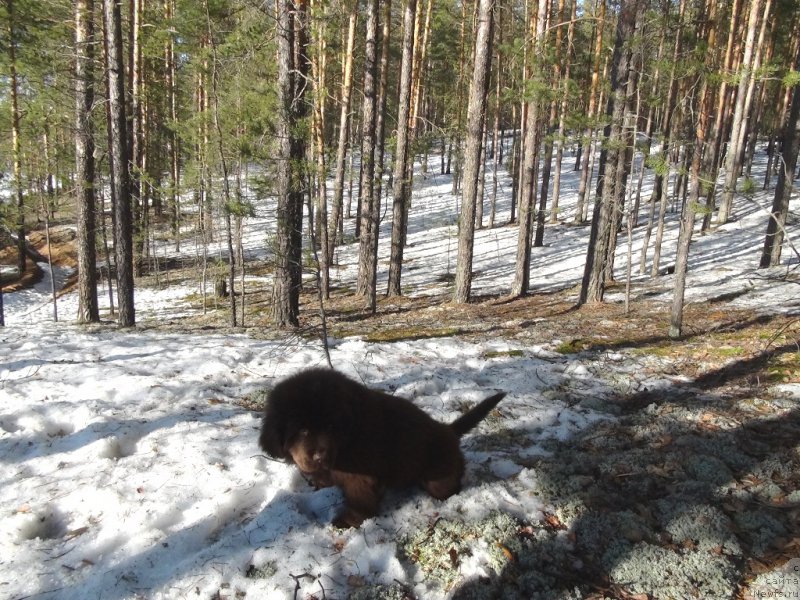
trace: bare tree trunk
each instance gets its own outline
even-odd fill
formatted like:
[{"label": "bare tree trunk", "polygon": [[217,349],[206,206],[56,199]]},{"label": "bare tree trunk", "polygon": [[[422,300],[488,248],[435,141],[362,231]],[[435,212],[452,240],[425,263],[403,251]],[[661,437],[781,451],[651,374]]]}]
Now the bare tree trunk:
[{"label": "bare tree trunk", "polygon": [[305,141],[297,126],[307,113],[305,102],[306,76],[308,72],[307,43],[305,32],[304,4],[296,0],[277,0],[277,80],[279,109],[279,117],[277,121],[277,136],[279,140],[279,165],[276,178],[278,191],[276,249],[276,270],[274,279],[272,315],[274,323],[279,327],[299,326],[299,299],[302,280],[301,250],[304,175]]},{"label": "bare tree trunk", "polygon": [[476,210],[476,203],[483,200],[478,197],[480,166],[484,136],[487,97],[491,64],[494,0],[479,0],[478,9],[478,20],[475,43],[473,76],[470,87],[467,115],[467,129],[461,209],[459,224],[459,245],[455,281],[454,302],[464,303],[469,300],[472,278],[472,265]]},{"label": "bare tree trunk", "polygon": [[404,29],[402,61],[400,71],[400,87],[398,103],[398,114],[397,137],[393,175],[393,215],[388,290],[388,296],[398,296],[402,294],[401,283],[405,222],[405,205],[409,202],[410,194],[408,175],[408,157],[411,91],[413,62],[413,43],[415,36],[414,26],[418,0],[407,0],[404,15]]},{"label": "bare tree trunk", "polygon": [[606,9],[606,0],[598,0],[599,13],[596,22],[595,44],[593,55],[593,64],[587,112],[588,126],[584,133],[584,157],[581,169],[581,176],[579,181],[577,205],[574,219],[574,223],[583,223],[585,208],[588,203],[588,191],[590,187],[590,179],[592,158],[594,154],[594,133],[596,128],[593,122],[595,118],[598,104],[597,99],[599,88],[600,72],[603,49],[603,43]]},{"label": "bare tree trunk", "polygon": [[111,145],[109,152],[111,164],[111,176],[114,204],[114,240],[117,280],[118,322],[123,327],[135,326],[133,259],[133,231],[131,199],[129,176],[129,164],[125,94],[122,29],[120,5],[114,0],[103,0],[105,37],[107,66],[107,83],[109,98]]},{"label": "bare tree trunk", "polygon": [[[181,218],[180,195],[180,140],[178,130],[178,111],[175,50],[173,36],[170,35],[165,45],[166,79],[167,97],[171,127],[168,137],[170,164],[170,185],[169,218],[175,241],[176,252],[180,250],[180,222]],[[165,19],[169,22],[174,18],[175,10],[175,0],[164,0]]]},{"label": "bare tree trunk", "polygon": [[574,37],[575,22],[577,18],[577,0],[571,0],[571,11],[570,20],[567,31],[567,48],[564,54],[564,59],[560,61],[563,66],[561,75],[562,92],[561,96],[558,121],[556,158],[553,185],[553,193],[551,205],[550,224],[556,224],[558,220],[561,180],[561,174],[565,141],[566,117],[568,106],[571,63],[569,59]]},{"label": "bare tree trunk", "polygon": [[[682,335],[685,288],[689,251],[694,228],[696,212],[699,205],[701,182],[701,168],[703,163],[706,140],[714,96],[708,84],[708,77],[704,76],[701,84],[700,99],[698,105],[699,113],[689,175],[689,192],[682,218],[677,250],[675,270],[675,286],[669,332],[670,338],[678,338]],[[702,38],[707,39],[709,47],[713,48],[716,40],[716,3],[712,1],[711,12],[707,17],[709,30]]]},{"label": "bare tree trunk", "polygon": [[[710,135],[712,145],[710,158],[713,162],[711,172],[712,181],[706,194],[706,204],[702,227],[703,233],[710,228],[713,214],[716,196],[716,181],[721,159],[722,140],[726,127],[729,99],[729,84],[726,78],[722,78],[717,96],[717,106],[714,121]],[[736,45],[738,17],[744,0],[733,0],[729,22],[729,29],[724,58],[721,67],[722,71],[728,73],[732,71],[734,62],[734,49]]]},{"label": "bare tree trunk", "polygon": [[94,35],[93,0],[77,0],[75,4],[75,36],[76,70],[75,87],[76,101],[75,124],[77,202],[77,241],[76,248],[78,268],[78,323],[99,322],[97,290],[96,238],[95,233],[96,219],[94,143],[91,116],[91,112],[94,101]]},{"label": "bare tree trunk", "polygon": [[315,59],[312,63],[312,77],[314,84],[314,103],[312,125],[314,144],[314,153],[316,161],[316,178],[317,184],[316,193],[317,226],[319,234],[315,242],[320,248],[320,282],[324,299],[329,297],[330,258],[332,254],[332,245],[329,241],[329,235],[327,201],[327,171],[325,157],[325,110],[327,90],[326,84],[327,68],[327,49],[325,40],[326,20],[326,8],[324,4],[318,4],[318,0],[312,0],[312,11],[320,11],[320,17],[317,24],[316,47]]},{"label": "bare tree trunk", "polygon": [[[517,245],[515,275],[510,295],[517,297],[526,295],[529,287],[531,259],[531,242],[533,231],[533,215],[536,204],[536,174],[538,159],[539,127],[539,102],[535,99],[528,101],[524,141],[522,149],[523,156],[521,170],[519,213],[519,229]],[[547,0],[537,0],[538,9],[536,16],[532,16],[531,31],[536,33],[533,37],[533,60],[537,61],[544,42],[545,25],[547,14],[548,4]]]},{"label": "bare tree trunk", "polygon": [[223,145],[223,132],[220,124],[219,113],[219,96],[218,91],[219,81],[217,47],[213,31],[209,9],[208,0],[204,1],[204,6],[206,14],[208,39],[212,52],[211,86],[213,105],[213,121],[217,136],[217,148],[219,155],[222,172],[222,180],[224,199],[223,211],[225,219],[229,263],[228,280],[229,284],[230,322],[232,327],[237,327],[236,296],[235,292],[236,256],[234,249],[231,213],[234,208],[230,191],[229,171]]},{"label": "bare tree trunk", "polygon": [[[793,92],[790,113],[783,135],[782,145],[782,156],[779,165],[779,173],[772,207],[771,216],[768,222],[765,240],[759,266],[762,268],[780,265],[782,245],[785,235],[785,226],[789,209],[789,205],[800,146],[800,85],[796,85]],[[800,70],[800,51],[795,62],[795,70]]]},{"label": "bare tree trunk", "polygon": [[[656,175],[651,202],[659,207],[656,228],[656,237],[654,245],[654,253],[651,274],[652,278],[658,276],[667,207],[667,191],[669,176],[670,145],[674,134],[674,115],[678,92],[676,73],[677,62],[681,53],[686,0],[680,0],[678,12],[678,20],[673,47],[672,64],[670,71],[669,90],[662,125],[662,149],[656,169]],[[642,247],[642,255],[641,264],[644,265],[646,260],[647,244]],[[646,234],[646,239],[649,240],[649,230]],[[668,11],[670,6],[665,5]]]},{"label": "bare tree trunk", "polygon": [[133,213],[132,225],[134,230],[134,268],[136,276],[140,276],[147,234],[143,229],[147,209],[143,202],[145,177],[144,154],[144,83],[142,73],[143,66],[142,59],[141,36],[144,0],[131,0],[129,6],[130,11],[129,28],[129,86],[128,97],[130,104],[128,139],[130,155],[129,181]]},{"label": "bare tree trunk", "polygon": [[19,92],[16,58],[16,40],[14,4],[13,0],[5,0],[7,15],[7,25],[9,62],[11,113],[12,137],[12,154],[14,185],[14,194],[16,198],[16,227],[18,260],[17,264],[20,276],[26,272],[25,214],[24,198],[22,176],[22,157],[20,143],[20,117],[18,96]]},{"label": "bare tree trunk", "polygon": [[328,257],[333,257],[335,244],[342,241],[338,233],[342,221],[345,160],[348,148],[348,138],[350,126],[351,97],[353,77],[352,71],[357,19],[358,4],[357,0],[351,0],[348,22],[347,39],[343,57],[342,87],[338,139],[331,214],[329,229],[329,240]]},{"label": "bare tree trunk", "polygon": [[584,272],[579,299],[580,304],[603,301],[605,288],[605,279],[610,240],[614,223],[613,212],[624,190],[622,174],[625,169],[626,156],[625,135],[625,115],[630,89],[628,82],[633,75],[631,67],[632,57],[630,43],[636,32],[642,4],[641,0],[622,0],[618,19],[611,74],[611,89],[607,111],[611,123],[606,127],[607,149],[603,150],[605,161],[601,161],[601,172],[599,176],[598,190],[602,190],[595,204]]},{"label": "bare tree trunk", "polygon": [[490,197],[490,211],[488,227],[493,228],[495,224],[498,183],[498,168],[502,161],[502,154],[503,138],[500,126],[502,84],[502,69],[503,65],[501,48],[502,44],[502,20],[503,8],[501,4],[501,0],[497,0],[496,6],[497,36],[495,67],[496,74],[495,81],[495,106],[492,141],[492,189]]},{"label": "bare tree trunk", "polygon": [[464,124],[464,97],[466,93],[467,53],[466,48],[467,7],[469,3],[462,1],[459,35],[459,65],[456,94],[457,98],[455,131],[452,136],[451,141],[450,154],[448,158],[448,174],[451,170],[450,166],[451,158],[455,163],[452,170],[452,195],[460,193],[463,161],[462,156],[462,135]]},{"label": "bare tree trunk", "polygon": [[[384,9],[381,33],[381,55],[379,69],[379,86],[378,90],[376,124],[375,163],[374,195],[379,205],[382,199],[383,185],[383,178],[385,167],[385,131],[386,125],[385,121],[388,90],[388,81],[391,46],[391,22],[392,4],[391,0],[384,0]],[[375,261],[377,265],[377,255]],[[375,251],[377,252],[377,245]]]},{"label": "bare tree trunk", "polygon": [[[746,32],[744,54],[741,65],[740,78],[737,91],[731,132],[725,162],[725,181],[717,219],[718,224],[723,224],[728,222],[741,166],[740,154],[743,142],[742,135],[742,126],[748,110],[747,102],[748,92],[754,83],[756,64],[754,59],[756,51],[755,43],[759,19],[761,17],[763,0],[751,0],[750,11]],[[768,14],[764,13],[763,17],[768,19]]]},{"label": "bare tree trunk", "polygon": [[361,231],[357,288],[357,294],[366,297],[366,307],[374,314],[376,307],[377,250],[379,233],[380,199],[375,197],[374,179],[375,175],[375,152],[377,87],[376,83],[377,61],[378,0],[368,0],[366,20],[366,46],[364,64],[364,83],[362,115],[361,175],[360,184],[361,212]]}]

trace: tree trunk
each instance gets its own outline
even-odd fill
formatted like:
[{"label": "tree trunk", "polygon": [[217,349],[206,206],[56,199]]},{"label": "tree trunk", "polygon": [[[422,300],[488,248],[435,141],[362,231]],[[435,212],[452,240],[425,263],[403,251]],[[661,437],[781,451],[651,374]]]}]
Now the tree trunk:
[{"label": "tree trunk", "polygon": [[16,200],[16,221],[15,226],[17,237],[17,254],[18,260],[17,264],[20,277],[26,272],[25,215],[24,198],[22,176],[22,154],[20,144],[20,115],[18,103],[19,85],[18,80],[16,58],[16,39],[14,5],[13,0],[6,0],[7,16],[10,87],[12,140],[12,153],[14,188],[14,193]]},{"label": "tree trunk", "polygon": [[346,46],[343,56],[342,88],[337,150],[334,176],[332,204],[329,228],[329,240],[328,257],[333,257],[335,244],[342,241],[338,233],[342,221],[345,166],[345,160],[348,148],[348,137],[350,125],[351,96],[353,77],[352,71],[358,9],[358,2],[355,0],[351,0]]},{"label": "tree trunk", "polygon": [[[756,65],[754,58],[756,52],[755,43],[759,20],[762,10],[763,0],[751,0],[751,8],[748,20],[745,41],[744,53],[739,74],[740,78],[737,91],[730,137],[725,162],[725,181],[717,219],[718,224],[728,223],[741,166],[740,154],[743,142],[742,135],[742,128],[748,109],[747,103],[748,91],[754,82]],[[764,13],[764,19],[769,16]]]},{"label": "tree trunk", "polygon": [[[676,76],[677,63],[681,54],[686,0],[681,0],[679,5],[677,29],[676,30],[669,79],[669,89],[662,124],[662,148],[656,169],[655,180],[651,202],[659,207],[654,248],[654,254],[651,274],[652,278],[658,276],[661,252],[667,207],[667,190],[669,178],[670,145],[674,134],[674,116],[678,93],[678,86]],[[647,244],[642,247],[642,266],[646,262]],[[645,237],[649,241],[649,230]],[[669,6],[665,5],[668,11]]]},{"label": "tree trunk", "polygon": [[565,141],[566,123],[569,95],[569,87],[571,64],[570,55],[573,44],[575,24],[577,17],[577,0],[571,0],[571,14],[567,32],[567,48],[564,54],[564,58],[560,61],[563,65],[561,77],[562,92],[560,102],[557,136],[557,145],[550,218],[549,222],[555,225],[558,221],[561,181],[561,174]]},{"label": "tree trunk", "polygon": [[230,307],[230,326],[237,327],[236,296],[235,292],[236,256],[234,249],[231,213],[234,209],[233,202],[230,190],[229,171],[223,144],[223,133],[220,122],[219,95],[219,78],[217,46],[213,31],[208,0],[204,0],[204,7],[206,12],[208,41],[212,52],[211,82],[213,121],[216,132],[217,146],[222,172],[222,183],[224,199],[223,210],[226,228],[226,238],[229,262],[228,278],[230,291],[229,297]]},{"label": "tree trunk", "polygon": [[402,295],[401,284],[406,207],[410,196],[408,176],[409,130],[411,91],[413,63],[413,43],[415,36],[414,26],[418,0],[407,0],[404,15],[403,51],[400,72],[400,85],[398,103],[397,136],[393,174],[393,215],[388,290],[389,297]]},{"label": "tree trunk", "polygon": [[495,224],[498,183],[498,168],[502,161],[503,151],[502,153],[503,138],[500,126],[502,83],[502,54],[501,50],[502,42],[502,20],[503,8],[499,0],[497,0],[496,6],[497,36],[495,63],[495,106],[492,139],[492,190],[490,196],[490,210],[488,227],[493,228]]},{"label": "tree trunk", "polygon": [[317,217],[316,222],[318,234],[314,242],[321,250],[318,255],[323,298],[329,298],[329,285],[330,261],[332,246],[329,241],[330,230],[328,225],[327,194],[327,171],[325,155],[325,124],[327,88],[326,84],[327,70],[327,48],[325,39],[326,27],[326,8],[324,4],[317,5],[316,0],[312,0],[312,13],[317,11],[321,13],[317,23],[316,48],[315,59],[312,63],[312,77],[314,84],[314,97],[312,126],[316,167],[316,207]]},{"label": "tree trunk", "polygon": [[96,238],[95,234],[96,220],[94,142],[91,117],[91,112],[94,99],[94,37],[93,0],[77,0],[75,4],[75,27],[76,77],[75,81],[76,107],[75,117],[76,191],[77,216],[76,220],[77,238],[76,249],[78,268],[78,312],[77,319],[79,323],[99,322],[97,290]]},{"label": "tree trunk", "polygon": [[124,327],[135,326],[133,259],[133,230],[129,170],[129,150],[127,130],[121,13],[119,3],[114,0],[103,0],[106,55],[107,84],[109,97],[111,144],[109,152],[114,205],[114,243],[116,266],[118,317],[118,323]]},{"label": "tree trunk", "polygon": [[[713,161],[711,170],[712,180],[706,195],[706,206],[701,231],[706,232],[710,228],[715,204],[717,174],[721,160],[722,140],[726,127],[729,99],[729,84],[726,78],[722,78],[717,96],[717,106],[714,121],[710,135],[712,145],[709,160]],[[732,71],[734,62],[734,49],[736,45],[738,16],[741,9],[743,0],[733,0],[729,22],[729,29],[724,58],[721,68],[722,71],[728,73]]]},{"label": "tree trunk", "polygon": [[308,72],[307,47],[305,32],[304,5],[296,0],[279,0],[277,4],[277,79],[279,114],[276,127],[279,144],[278,152],[279,158],[276,178],[278,191],[276,245],[276,265],[274,281],[272,315],[274,323],[279,327],[295,327],[299,325],[299,298],[302,281],[301,249],[304,175],[305,141],[297,127],[307,113],[305,102],[306,76]]},{"label": "tree trunk", "polygon": [[357,294],[366,297],[366,307],[374,314],[376,307],[377,254],[379,231],[380,199],[375,197],[374,181],[375,173],[375,160],[377,87],[376,83],[377,61],[378,0],[368,0],[366,20],[366,45],[364,63],[364,78],[362,118],[361,174],[360,185],[361,211],[361,231],[357,288]]},{"label": "tree trunk", "polygon": [[454,302],[464,303],[469,300],[472,277],[472,265],[476,210],[476,203],[483,200],[478,197],[479,181],[486,111],[486,102],[490,77],[494,0],[479,0],[478,9],[478,20],[475,43],[473,76],[470,87],[467,114],[467,136],[464,163],[461,210],[459,224],[459,242],[455,281]]},{"label": "tree trunk", "polygon": [[[688,201],[684,208],[679,236],[675,268],[675,286],[670,323],[669,336],[674,339],[681,337],[682,331],[685,286],[689,252],[699,201],[701,185],[701,168],[703,164],[705,147],[711,111],[714,97],[708,84],[708,75],[702,75],[703,79],[701,84],[700,99],[697,107],[699,112],[689,174],[689,184]],[[716,36],[716,3],[713,2],[708,16],[709,32],[701,37],[707,39],[710,48],[714,47]]]},{"label": "tree trunk", "polygon": [[605,162],[601,161],[601,172],[597,189],[602,191],[595,204],[585,267],[579,299],[580,304],[603,301],[605,288],[605,277],[610,241],[614,222],[613,211],[624,193],[623,174],[626,167],[625,121],[629,90],[628,81],[633,75],[631,67],[632,55],[630,43],[636,33],[642,0],[623,0],[620,7],[611,73],[611,90],[608,102],[607,113],[610,117],[610,124],[606,127]]},{"label": "tree trunk", "polygon": [[[383,187],[383,177],[385,166],[385,146],[386,110],[388,90],[388,81],[391,46],[391,22],[392,4],[391,0],[384,0],[384,9],[381,33],[381,55],[379,69],[379,83],[377,103],[375,154],[374,158],[375,164],[374,195],[379,206],[382,199]],[[377,244],[375,248],[376,256],[375,260],[377,265]]]},{"label": "tree trunk", "polygon": [[[533,215],[536,204],[536,172],[538,164],[539,124],[539,102],[532,98],[527,105],[527,114],[525,126],[524,142],[521,150],[523,154],[521,172],[519,211],[519,229],[517,245],[515,275],[511,291],[511,296],[520,297],[527,294],[529,286],[531,259],[531,242],[533,231]],[[532,16],[531,31],[535,32],[532,43],[534,48],[532,54],[534,61],[538,60],[543,45],[548,4],[547,0],[538,0],[538,9],[536,15]],[[540,69],[534,64],[534,72]]]},{"label": "tree trunk", "polygon": [[[180,139],[178,131],[178,109],[175,50],[173,34],[171,34],[165,44],[166,80],[167,99],[171,126],[168,139],[170,163],[169,214],[170,224],[175,240],[176,252],[180,251],[180,234],[179,230],[181,217],[180,198]],[[165,0],[165,19],[169,24],[174,17],[175,9],[175,0]]]},{"label": "tree trunk", "polygon": [[603,52],[603,43],[606,9],[606,0],[598,0],[599,13],[596,22],[595,44],[593,55],[593,64],[587,112],[587,118],[589,125],[584,133],[583,152],[584,156],[579,183],[577,204],[574,219],[574,223],[583,223],[585,207],[588,203],[588,192],[590,188],[591,165],[594,154],[594,133],[596,128],[594,124],[598,102],[600,71]]},{"label": "tree trunk", "polygon": [[[800,145],[800,85],[796,85],[793,90],[791,107],[788,120],[783,135],[782,146],[782,160],[779,159],[779,173],[772,207],[771,216],[768,222],[765,240],[759,266],[762,268],[780,265],[782,245],[785,237],[785,227],[797,164],[798,152]],[[795,70],[800,70],[800,51],[794,65]]]},{"label": "tree trunk", "polygon": [[143,12],[143,0],[130,0],[129,37],[130,41],[128,70],[129,74],[129,85],[128,98],[130,102],[128,141],[130,152],[129,182],[133,213],[132,218],[132,226],[134,230],[134,267],[136,276],[141,275],[146,233],[143,229],[147,209],[143,202],[145,177],[144,156],[144,87],[141,36]]}]

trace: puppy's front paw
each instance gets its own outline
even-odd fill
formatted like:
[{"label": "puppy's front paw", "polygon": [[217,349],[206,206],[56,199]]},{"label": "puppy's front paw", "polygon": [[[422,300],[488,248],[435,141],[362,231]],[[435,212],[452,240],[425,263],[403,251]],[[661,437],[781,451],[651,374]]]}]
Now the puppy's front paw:
[{"label": "puppy's front paw", "polygon": [[362,524],[366,517],[352,509],[346,509],[332,521],[333,526],[341,529],[356,528]]}]

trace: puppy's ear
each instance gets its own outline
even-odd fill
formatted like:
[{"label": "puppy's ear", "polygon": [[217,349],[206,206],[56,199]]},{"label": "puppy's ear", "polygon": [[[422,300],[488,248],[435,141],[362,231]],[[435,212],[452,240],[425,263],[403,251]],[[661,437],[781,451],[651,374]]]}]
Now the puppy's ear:
[{"label": "puppy's ear", "polygon": [[275,412],[268,407],[263,418],[261,431],[259,439],[259,445],[270,457],[282,459],[287,457],[284,446],[285,430],[285,423],[278,416]]}]

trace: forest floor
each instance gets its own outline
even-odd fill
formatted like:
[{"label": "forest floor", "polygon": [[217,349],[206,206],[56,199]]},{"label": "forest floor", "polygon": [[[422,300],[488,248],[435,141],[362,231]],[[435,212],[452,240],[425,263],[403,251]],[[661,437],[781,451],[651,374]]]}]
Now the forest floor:
[{"label": "forest floor", "polygon": [[[456,598],[515,596],[635,599],[709,597],[756,598],[777,590],[800,593],[798,574],[789,570],[784,580],[773,574],[800,565],[791,559],[800,555],[800,395],[792,384],[800,384],[800,314],[763,314],[732,307],[727,296],[686,306],[684,337],[674,341],[667,336],[671,308],[662,302],[638,299],[627,313],[622,301],[576,307],[576,289],[521,298],[483,297],[459,306],[440,296],[381,298],[373,316],[346,290],[334,290],[325,308],[329,336],[338,339],[357,336],[368,342],[386,343],[435,338],[478,339],[495,338],[542,346],[590,363],[622,363],[632,356],[647,368],[630,374],[621,387],[629,392],[591,403],[592,409],[614,416],[567,439],[550,441],[548,456],[525,462],[540,478],[542,500],[553,509],[541,523],[520,523],[514,538],[503,543],[513,558],[496,578],[466,584],[453,593]],[[269,320],[262,307],[270,302],[265,292],[247,297],[249,323],[261,326]],[[304,323],[319,323],[317,295],[306,293],[301,300]],[[393,590],[365,588],[359,597],[405,596],[402,587]],[[454,538],[430,538],[434,555],[448,554]],[[641,380],[672,379],[671,388],[646,389]],[[218,312],[198,319],[204,326],[224,326]],[[306,328],[306,336],[319,335],[319,326]],[[625,285],[616,282],[608,290],[620,292]],[[654,293],[638,286],[637,295]],[[786,383],[793,391],[787,400]]]},{"label": "forest floor", "polygon": [[[459,306],[440,296],[380,299],[375,316],[365,311],[359,299],[337,289],[326,303],[327,334],[336,340],[357,336],[367,342],[386,343],[439,338],[471,340],[493,338],[540,346],[571,359],[609,367],[603,377],[616,378],[620,394],[611,398],[575,398],[574,402],[609,416],[564,441],[553,439],[546,442],[546,455],[516,461],[537,473],[540,495],[548,509],[540,522],[517,522],[497,544],[510,559],[495,577],[473,580],[455,588],[452,597],[601,598],[631,599],[710,597],[757,598],[776,592],[800,593],[796,558],[800,553],[800,392],[800,323],[798,314],[761,314],[731,307],[727,297],[686,306],[684,338],[668,339],[669,307],[662,302],[638,300],[628,313],[620,301],[576,308],[575,289],[521,298],[483,297]],[[141,326],[192,332],[198,328],[227,330],[223,298],[219,309],[196,317]],[[284,335],[266,328],[267,289],[247,295],[248,334],[258,336]],[[435,554],[449,556],[455,571],[459,558],[453,538],[464,535],[442,523],[440,532],[424,541]],[[302,297],[304,336],[319,335],[318,299],[308,292]],[[412,597],[407,587],[356,586],[351,598]],[[57,262],[69,265],[73,255],[67,239],[54,243]],[[441,563],[428,567],[420,556],[412,557],[432,577],[443,577]],[[672,381],[670,387],[649,388],[647,382],[660,379]],[[190,275],[177,270],[168,275],[173,281]],[[631,363],[634,369],[620,369],[618,365]],[[153,274],[142,281],[153,285]]]},{"label": "forest floor", "polygon": [[[511,300],[503,297],[480,298],[460,306],[440,297],[382,298],[373,316],[352,295],[334,292],[326,305],[327,328],[333,338],[361,337],[364,341],[385,343],[440,338],[472,340],[494,338],[541,346],[588,363],[623,363],[633,357],[645,370],[622,375],[609,368],[606,376],[625,377],[619,397],[591,402],[591,408],[614,418],[583,430],[567,441],[549,441],[549,456],[523,462],[538,474],[543,501],[553,509],[541,523],[520,523],[514,538],[503,543],[514,558],[497,577],[458,588],[454,598],[491,597],[517,589],[519,596],[635,599],[709,597],[755,598],[776,590],[800,592],[796,571],[783,580],[773,575],[800,554],[800,396],[791,384],[800,384],[800,315],[766,314],[730,307],[728,297],[687,306],[683,339],[668,339],[669,306],[657,301],[636,301],[627,314],[621,301],[576,308],[575,289]],[[318,301],[312,293],[303,296],[305,323],[318,321]],[[249,297],[251,324],[264,318],[258,308],[267,298]],[[402,590],[368,589],[360,597],[403,596]],[[672,380],[672,387],[649,389],[640,382],[655,378]],[[433,551],[446,555],[453,540],[445,535],[441,547]],[[317,336],[318,327],[305,332]]]}]

